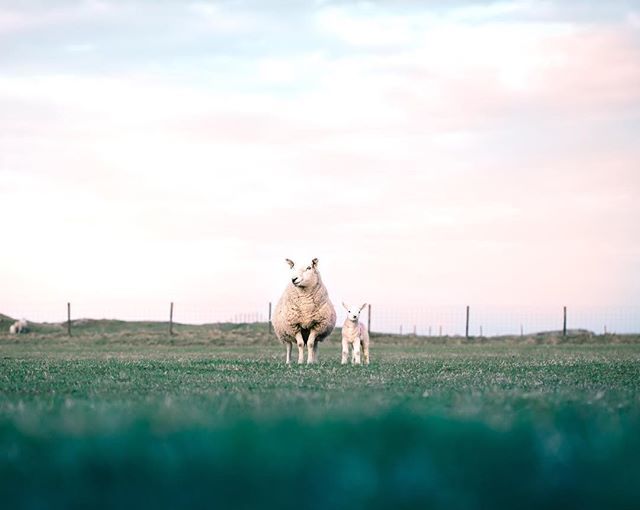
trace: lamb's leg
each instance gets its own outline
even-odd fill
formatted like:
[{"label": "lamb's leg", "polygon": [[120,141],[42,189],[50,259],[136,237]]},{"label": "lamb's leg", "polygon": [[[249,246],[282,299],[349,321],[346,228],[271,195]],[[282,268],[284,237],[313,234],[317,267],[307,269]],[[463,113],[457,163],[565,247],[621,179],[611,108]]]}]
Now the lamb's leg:
[{"label": "lamb's leg", "polygon": [[360,364],[361,362],[360,349],[360,341],[361,340],[357,339],[356,340],[353,344],[352,363],[355,364]]},{"label": "lamb's leg", "polygon": [[308,353],[307,358],[307,364],[315,363],[316,359],[317,350],[316,341],[317,332],[313,330],[310,330],[307,342]]},{"label": "lamb's leg", "polygon": [[364,361],[365,364],[369,365],[369,346],[368,342],[363,342],[362,347],[363,347]]},{"label": "lamb's leg", "polygon": [[296,333],[296,340],[298,348],[298,364],[300,364],[304,363],[304,340],[301,332]]},{"label": "lamb's leg", "polygon": [[286,364],[290,364],[291,363],[291,359],[292,345],[290,342],[286,342]]},{"label": "lamb's leg", "polygon": [[342,341],[342,355],[341,362],[342,364],[346,364],[348,359],[349,353],[349,346],[348,342],[344,339]]}]

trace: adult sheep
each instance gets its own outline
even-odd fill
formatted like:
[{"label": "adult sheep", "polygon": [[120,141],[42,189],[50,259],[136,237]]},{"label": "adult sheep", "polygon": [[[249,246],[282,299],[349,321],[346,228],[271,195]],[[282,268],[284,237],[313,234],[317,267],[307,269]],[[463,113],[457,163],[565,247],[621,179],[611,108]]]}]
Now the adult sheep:
[{"label": "adult sheep", "polygon": [[291,363],[291,353],[294,342],[298,347],[298,363],[304,363],[304,345],[308,349],[307,360],[308,364],[314,363],[317,359],[318,344],[331,334],[335,326],[336,320],[336,312],[329,298],[327,290],[322,281],[318,268],[318,259],[314,258],[310,265],[297,265],[289,259],[285,259],[290,268],[290,281],[275,308],[273,322],[273,326],[277,337],[286,346],[286,364]]},{"label": "adult sheep", "polygon": [[12,334],[16,334],[27,333],[28,331],[28,323],[25,319],[21,319],[17,321],[16,321],[11,325],[9,330],[11,335]]}]

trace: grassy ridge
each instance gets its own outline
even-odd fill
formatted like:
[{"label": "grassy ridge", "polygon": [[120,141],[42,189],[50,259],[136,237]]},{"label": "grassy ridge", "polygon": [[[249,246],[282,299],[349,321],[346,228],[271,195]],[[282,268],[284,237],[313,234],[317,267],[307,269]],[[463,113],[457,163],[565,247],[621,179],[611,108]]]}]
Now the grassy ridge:
[{"label": "grassy ridge", "polygon": [[[9,335],[8,328],[15,320],[0,313],[0,344],[57,345],[64,344],[74,347],[79,346],[78,338],[84,346],[99,346],[108,344],[113,346],[124,347],[135,344],[152,345],[206,345],[227,346],[250,345],[273,345],[275,338],[267,323],[217,323],[196,325],[175,323],[173,327],[174,335],[169,335],[169,322],[127,321],[107,319],[74,319],[71,324],[72,338],[67,337],[67,323],[40,323],[30,322],[28,335]],[[619,335],[614,334],[598,335],[586,330],[569,330],[564,337],[560,331],[541,332],[523,336],[511,335],[485,337],[439,336],[402,335],[371,332],[372,342],[381,345],[391,345],[420,346],[426,344],[441,344],[456,345],[469,343],[546,344],[601,344],[640,343],[640,335],[631,334]],[[341,328],[337,327],[324,343],[341,344]]]},{"label": "grassy ridge", "polygon": [[203,339],[183,345],[152,343],[143,338],[101,341],[92,335],[31,343],[0,338],[0,494],[5,507],[50,507],[59,508],[143,506],[259,507],[429,508],[635,508],[640,499],[640,345],[393,345],[377,344],[370,367],[339,366],[339,346],[332,341],[320,347],[320,365],[285,367],[280,345],[223,347]]}]

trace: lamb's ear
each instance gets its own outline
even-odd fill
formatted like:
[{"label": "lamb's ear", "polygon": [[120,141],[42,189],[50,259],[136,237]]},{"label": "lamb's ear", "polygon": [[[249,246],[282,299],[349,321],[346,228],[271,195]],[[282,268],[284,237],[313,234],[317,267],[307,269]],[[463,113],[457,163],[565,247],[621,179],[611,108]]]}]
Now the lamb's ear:
[{"label": "lamb's ear", "polygon": [[290,268],[293,268],[295,264],[294,263],[293,261],[287,258],[288,259],[285,259],[287,263],[288,263]]},{"label": "lamb's ear", "polygon": [[367,305],[367,303],[365,303],[360,307],[360,311],[362,311]]},{"label": "lamb's ear", "polygon": [[343,307],[348,311],[349,311],[349,307],[343,302],[342,303]]},{"label": "lamb's ear", "polygon": [[312,266],[314,269],[317,268],[318,263],[318,259],[316,258],[315,257],[312,261]]}]

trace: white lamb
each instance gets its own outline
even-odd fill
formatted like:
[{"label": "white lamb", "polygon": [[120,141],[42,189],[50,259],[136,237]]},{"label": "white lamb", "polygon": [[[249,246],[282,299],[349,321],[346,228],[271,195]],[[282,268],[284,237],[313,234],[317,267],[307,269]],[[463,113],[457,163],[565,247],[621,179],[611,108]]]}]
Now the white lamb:
[{"label": "white lamb", "polygon": [[275,308],[273,320],[274,331],[279,340],[286,345],[286,363],[290,364],[292,347],[294,343],[298,345],[298,363],[304,363],[304,347],[306,343],[308,349],[307,360],[308,365],[317,361],[318,344],[330,335],[335,326],[336,318],[336,312],[329,298],[327,290],[322,281],[318,269],[318,259],[314,258],[310,265],[297,265],[289,259],[285,259],[291,268],[290,281]]},{"label": "white lamb", "polygon": [[352,349],[352,364],[361,364],[361,351],[362,351],[365,364],[369,364],[369,334],[365,325],[359,322],[360,313],[366,305],[366,303],[362,305],[359,309],[356,308],[352,309],[343,302],[343,306],[347,311],[347,315],[342,330],[342,364],[346,364],[349,356],[350,346]]},{"label": "white lamb", "polygon": [[17,327],[16,323],[12,324],[11,324],[9,328],[9,333],[12,334],[12,335],[17,333]]}]

